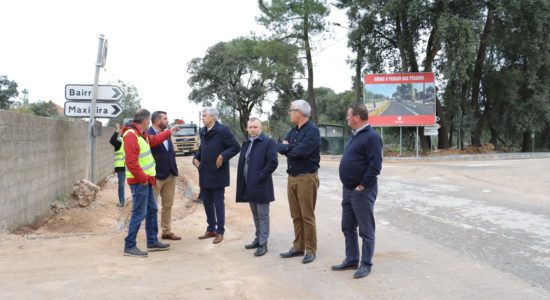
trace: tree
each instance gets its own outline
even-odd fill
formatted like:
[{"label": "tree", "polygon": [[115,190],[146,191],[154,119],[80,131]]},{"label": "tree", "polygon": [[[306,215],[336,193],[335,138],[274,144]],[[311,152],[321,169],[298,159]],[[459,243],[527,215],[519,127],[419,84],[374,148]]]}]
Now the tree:
[{"label": "tree", "polygon": [[39,100],[38,102],[32,103],[29,104],[29,108],[31,112],[35,115],[45,117],[55,117],[59,116],[58,112],[57,105],[50,100],[49,102]]},{"label": "tree", "polygon": [[9,109],[13,101],[9,100],[11,99],[18,96],[17,86],[18,88],[17,82],[8,80],[7,76],[0,76],[0,109]]},{"label": "tree", "polygon": [[124,93],[124,95],[119,103],[124,111],[116,118],[111,118],[108,123],[108,126],[115,126],[115,124],[122,124],[124,119],[129,118],[133,118],[135,113],[141,106],[141,100],[137,88],[131,84],[128,84],[118,79],[117,85],[121,88]]},{"label": "tree", "polygon": [[272,0],[270,4],[262,0],[258,0],[259,5],[262,15],[257,19],[261,24],[265,26],[273,32],[274,37],[297,45],[305,52],[306,58],[308,86],[307,89],[307,100],[311,107],[311,117],[314,122],[318,122],[315,94],[313,90],[314,80],[313,63],[311,51],[312,50],[311,39],[312,36],[325,32],[327,25],[325,18],[330,11],[325,0]]},{"label": "tree", "polygon": [[263,103],[271,92],[283,93],[291,87],[295,73],[302,72],[302,67],[298,58],[298,51],[297,47],[278,41],[263,40],[254,37],[250,38],[238,38],[228,42],[221,42],[209,48],[204,58],[195,58],[188,63],[188,72],[191,76],[188,81],[192,89],[189,98],[193,102],[211,106],[215,101],[219,101],[232,108],[237,112],[241,131],[246,137],[246,125],[252,111],[256,109],[261,112]]}]

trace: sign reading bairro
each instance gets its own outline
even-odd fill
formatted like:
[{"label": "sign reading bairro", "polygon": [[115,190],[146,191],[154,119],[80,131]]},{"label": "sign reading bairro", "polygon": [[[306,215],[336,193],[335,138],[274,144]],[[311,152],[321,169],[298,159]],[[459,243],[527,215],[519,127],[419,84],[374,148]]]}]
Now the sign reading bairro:
[{"label": "sign reading bairro", "polygon": [[381,127],[384,126],[392,127],[411,126],[430,126],[436,124],[435,110],[436,106],[435,97],[436,95],[434,74],[430,72],[422,73],[382,74],[367,74],[364,79],[364,100],[369,112],[369,123],[373,126]]}]

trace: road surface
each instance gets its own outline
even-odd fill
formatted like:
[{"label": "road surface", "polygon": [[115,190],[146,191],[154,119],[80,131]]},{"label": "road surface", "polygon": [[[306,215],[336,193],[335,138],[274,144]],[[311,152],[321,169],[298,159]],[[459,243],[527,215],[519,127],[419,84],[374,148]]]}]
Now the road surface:
[{"label": "road surface", "polygon": [[418,115],[435,115],[435,103],[429,104],[423,104],[420,102],[412,103],[414,102],[405,100],[401,102],[394,101],[390,101],[388,107],[380,116],[389,116]]},{"label": "road surface", "polygon": [[[234,192],[231,187],[226,193],[227,219],[225,240],[218,245],[196,239],[206,228],[203,208],[183,198],[184,190],[178,191],[173,224],[174,231],[183,237],[182,241],[173,242],[171,251],[152,253],[145,259],[122,256],[124,232],[116,231],[116,184],[110,183],[102,190],[96,205],[85,209],[75,209],[62,213],[45,227],[25,235],[0,234],[0,299],[68,298],[81,299],[158,299],[368,299],[548,299],[550,295],[550,193],[549,159],[502,160],[437,162],[384,161],[376,207],[377,239],[373,273],[366,278],[357,280],[352,278],[353,271],[333,272],[329,267],[343,260],[344,244],[340,226],[340,186],[337,173],[338,160],[324,159],[320,172],[321,186],[316,209],[319,247],[317,261],[304,266],[298,258],[280,259],[278,253],[288,250],[293,239],[292,224],[286,199],[285,160],[281,159],[279,168],[274,175],[277,200],[271,205],[271,234],[267,256],[257,258],[242,247],[253,239],[253,224],[248,205],[234,203]],[[196,183],[196,172],[190,164],[190,157],[177,157],[181,173]],[[144,233],[140,232],[138,245],[144,247]],[[233,167],[232,187],[235,180]]]}]

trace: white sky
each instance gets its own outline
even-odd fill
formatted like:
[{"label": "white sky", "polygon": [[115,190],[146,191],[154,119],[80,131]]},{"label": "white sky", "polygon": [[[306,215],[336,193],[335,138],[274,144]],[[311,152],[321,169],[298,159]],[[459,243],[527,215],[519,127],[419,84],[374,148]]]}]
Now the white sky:
[{"label": "white sky", "polygon": [[[150,111],[166,110],[170,119],[177,117],[198,122],[199,108],[186,100],[191,90],[188,84],[187,64],[193,57],[203,57],[207,48],[221,41],[226,41],[255,32],[260,33],[266,30],[254,20],[260,14],[256,0],[222,0],[178,1],[164,0],[150,1],[96,0],[62,1],[15,0],[3,1],[0,25],[3,29],[0,50],[0,75],[6,75],[18,83],[19,90],[28,89],[30,102],[51,100],[61,106],[65,103],[64,90],[65,84],[93,84],[99,34],[104,34],[109,44],[106,69],[100,73],[100,84],[114,83],[119,79],[136,87],[142,100],[142,106]],[[346,60],[351,53],[347,48],[346,28],[333,27],[332,38],[319,42],[314,53],[314,85],[329,87],[339,93],[351,88],[351,77],[353,73]],[[346,18],[343,12],[331,7],[331,21],[346,24]]]}]

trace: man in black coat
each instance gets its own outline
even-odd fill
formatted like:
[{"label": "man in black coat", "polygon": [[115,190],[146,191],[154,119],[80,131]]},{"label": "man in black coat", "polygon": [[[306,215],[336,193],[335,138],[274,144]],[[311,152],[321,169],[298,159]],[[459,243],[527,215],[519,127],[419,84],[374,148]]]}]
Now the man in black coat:
[{"label": "man in black coat", "polygon": [[[172,207],[173,207],[176,185],[176,178],[178,175],[178,170],[176,162],[174,147],[170,138],[161,143],[161,144],[150,148],[156,163],[156,175],[157,183],[154,189],[155,199],[162,204],[161,213],[161,219],[162,239],[177,240],[181,240],[181,238],[172,232],[171,227]],[[151,135],[156,135],[162,132],[168,128],[168,120],[166,112],[162,111],[155,111],[151,116],[151,121],[152,125],[146,132]]]},{"label": "man in black coat", "polygon": [[247,126],[247,130],[249,137],[242,145],[241,151],[238,164],[236,202],[249,202],[252,211],[255,227],[255,239],[251,244],[245,245],[245,249],[256,249],[254,256],[261,256],[267,253],[267,244],[269,233],[269,206],[270,202],[275,200],[272,174],[276,169],[278,165],[277,145],[275,141],[269,138],[262,133],[262,124],[260,119],[254,117],[249,119]]},{"label": "man in black coat", "polygon": [[206,213],[208,226],[205,233],[198,238],[203,239],[214,237],[213,243],[217,244],[223,241],[225,217],[224,197],[225,187],[229,185],[230,180],[229,167],[229,159],[236,155],[240,150],[240,146],[233,135],[228,128],[217,121],[219,114],[217,109],[211,107],[207,107],[202,109],[202,119],[204,126],[200,132],[201,145],[198,152],[194,155],[193,164],[199,169],[199,185],[201,189],[201,195]]}]

